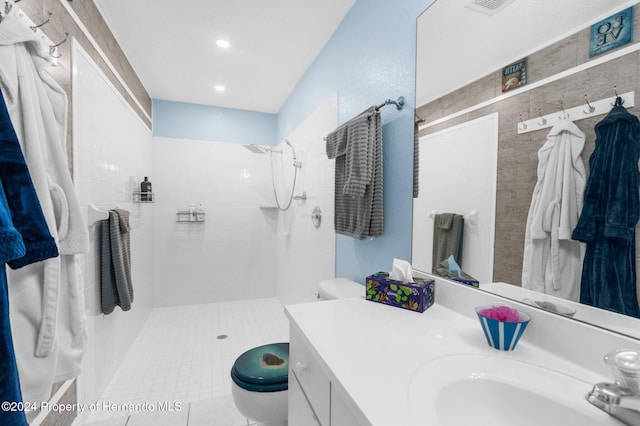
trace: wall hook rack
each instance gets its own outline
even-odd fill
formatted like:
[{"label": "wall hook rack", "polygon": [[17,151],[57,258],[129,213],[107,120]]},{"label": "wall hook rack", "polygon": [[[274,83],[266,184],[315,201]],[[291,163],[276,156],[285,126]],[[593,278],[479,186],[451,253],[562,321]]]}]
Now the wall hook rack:
[{"label": "wall hook rack", "polygon": [[[633,91],[616,96],[613,104],[611,98],[602,99],[597,101],[588,103],[589,110],[585,110],[583,104],[572,108],[566,109],[561,104],[561,110],[532,119],[524,121],[528,128],[523,128],[522,124],[517,124],[517,133],[521,134],[552,127],[563,119],[564,113],[568,117],[575,121],[592,117],[609,113],[614,104],[616,99],[623,103],[627,107],[634,107],[635,92]],[[614,92],[617,93],[617,91],[614,87]]]}]

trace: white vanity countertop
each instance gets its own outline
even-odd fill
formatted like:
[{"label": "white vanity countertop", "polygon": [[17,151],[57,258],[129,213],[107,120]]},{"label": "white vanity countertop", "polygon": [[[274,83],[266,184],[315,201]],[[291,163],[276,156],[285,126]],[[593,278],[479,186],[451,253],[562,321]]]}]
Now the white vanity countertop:
[{"label": "white vanity countertop", "polygon": [[[488,346],[478,320],[458,313],[437,303],[422,314],[355,298],[285,306],[285,311],[293,326],[302,332],[310,345],[322,359],[324,363],[321,367],[332,382],[332,386],[359,417],[362,423],[379,426],[414,425],[409,402],[409,390],[413,373],[426,362],[445,355],[460,354],[479,354],[513,359],[545,367],[585,381],[584,395],[588,392],[595,383],[610,380],[527,342],[527,329],[515,350],[510,352],[496,350]],[[592,409],[585,400],[585,410]],[[532,321],[528,328],[533,328],[537,325]],[[465,401],[459,401],[462,408]]]}]

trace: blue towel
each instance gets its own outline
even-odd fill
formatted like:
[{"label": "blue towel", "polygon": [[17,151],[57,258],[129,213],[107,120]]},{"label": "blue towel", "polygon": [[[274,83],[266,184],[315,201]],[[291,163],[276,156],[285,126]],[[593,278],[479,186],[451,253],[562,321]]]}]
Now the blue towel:
[{"label": "blue towel", "polygon": [[57,246],[49,231],[16,135],[8,114],[4,98],[0,95],[0,280],[0,400],[16,404],[11,407],[17,410],[0,410],[0,424],[4,426],[27,425],[26,419],[20,403],[22,399],[10,324],[8,290],[5,263],[14,269],[58,255]]}]

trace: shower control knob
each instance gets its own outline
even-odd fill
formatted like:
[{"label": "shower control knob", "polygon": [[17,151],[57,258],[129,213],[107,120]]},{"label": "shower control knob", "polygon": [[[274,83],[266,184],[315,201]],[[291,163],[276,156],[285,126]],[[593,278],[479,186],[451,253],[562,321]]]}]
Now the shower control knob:
[{"label": "shower control knob", "polygon": [[319,228],[321,223],[322,215],[321,208],[317,205],[316,205],[313,210],[311,216],[312,222],[315,228]]}]

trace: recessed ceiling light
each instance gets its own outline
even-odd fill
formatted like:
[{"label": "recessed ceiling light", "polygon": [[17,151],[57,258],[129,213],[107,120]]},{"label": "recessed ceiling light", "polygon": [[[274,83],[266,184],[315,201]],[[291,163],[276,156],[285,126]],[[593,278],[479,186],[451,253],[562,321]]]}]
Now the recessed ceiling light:
[{"label": "recessed ceiling light", "polygon": [[225,49],[230,47],[230,42],[224,39],[218,39],[216,42],[217,46],[221,48]]},{"label": "recessed ceiling light", "polygon": [[214,87],[216,91],[221,92],[225,91],[225,87],[222,85],[217,85]]}]

